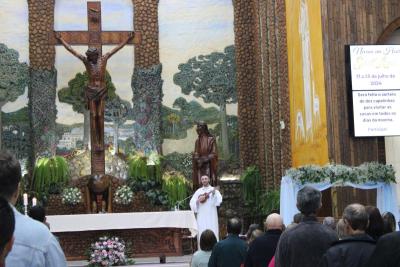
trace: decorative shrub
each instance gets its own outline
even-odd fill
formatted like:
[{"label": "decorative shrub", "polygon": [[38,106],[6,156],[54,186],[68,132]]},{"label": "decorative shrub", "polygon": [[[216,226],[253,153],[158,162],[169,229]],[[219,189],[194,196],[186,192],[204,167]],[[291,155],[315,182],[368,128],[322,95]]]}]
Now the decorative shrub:
[{"label": "decorative shrub", "polygon": [[74,187],[72,188],[66,188],[63,190],[62,197],[62,203],[65,204],[72,205],[76,205],[82,201],[82,196],[81,192],[78,188]]},{"label": "decorative shrub", "polygon": [[175,206],[177,202],[182,200],[185,199],[188,195],[188,183],[183,175],[177,172],[166,172],[163,176],[163,181],[162,188],[164,192],[168,195],[168,202],[170,207],[171,207]]},{"label": "decorative shrub", "polygon": [[145,194],[149,199],[152,204],[152,205],[163,206],[167,206],[169,202],[168,199],[168,195],[164,192],[158,189],[150,189],[149,191],[145,192]]},{"label": "decorative shrub", "polygon": [[270,190],[263,193],[260,198],[260,208],[261,212],[263,215],[267,215],[273,212],[277,212],[280,208],[280,191],[278,190]]},{"label": "decorative shrub", "polygon": [[55,156],[50,158],[42,158],[38,159],[34,168],[32,181],[31,186],[31,190],[38,192],[44,192],[48,193],[49,188],[52,186],[64,186],[69,181],[70,177],[69,172],[69,168],[67,162],[63,157],[59,156]]},{"label": "decorative shrub", "polygon": [[117,237],[113,237],[103,236],[105,237],[100,237],[98,241],[94,243],[92,243],[89,249],[89,266],[93,267],[104,266],[119,266],[123,265],[132,264],[132,261],[128,260],[125,254],[125,248],[126,250],[125,242],[121,239]]},{"label": "decorative shrub", "polygon": [[129,205],[133,200],[133,192],[129,186],[125,185],[118,187],[115,193],[114,198],[114,202],[118,204],[127,205]]},{"label": "decorative shrub", "polygon": [[253,211],[256,212],[260,204],[260,198],[263,190],[262,185],[262,178],[260,173],[257,167],[253,166],[249,166],[244,172],[241,176],[240,179],[241,180],[243,185],[244,199],[246,203],[252,207],[253,207]]},{"label": "decorative shrub", "polygon": [[134,154],[136,155],[129,156],[128,159],[128,173],[129,177],[136,179],[141,179],[148,180],[149,178],[147,170],[147,158],[142,154]]},{"label": "decorative shrub", "polygon": [[142,180],[153,180],[161,182],[162,175],[161,164],[161,157],[156,153],[151,153],[147,158],[145,155],[138,153],[139,154],[132,155],[128,157],[128,174],[130,178]]}]

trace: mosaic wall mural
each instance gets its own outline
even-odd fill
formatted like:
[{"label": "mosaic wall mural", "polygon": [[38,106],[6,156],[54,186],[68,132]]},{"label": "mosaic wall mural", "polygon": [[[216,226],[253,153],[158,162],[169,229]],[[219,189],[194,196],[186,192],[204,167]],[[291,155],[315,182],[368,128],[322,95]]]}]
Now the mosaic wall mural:
[{"label": "mosaic wall mural", "polygon": [[[195,130],[195,122],[201,120],[207,122],[218,141],[220,159],[238,158],[237,102],[235,83],[233,16],[232,0],[160,0],[158,11],[160,58],[161,66],[153,71],[162,73],[161,131],[162,153],[173,159],[187,157],[194,147],[194,142],[197,137]],[[1,112],[2,147],[13,150],[20,158],[26,157],[29,141],[28,96],[26,87],[28,80],[28,7],[26,0],[3,0],[0,4],[0,16],[4,24],[0,31],[0,69],[9,66],[13,76],[18,69],[18,84],[10,85],[5,78],[0,80],[0,104]],[[146,150],[147,145],[138,143],[139,135],[143,133],[140,122],[150,116],[147,103],[136,103],[136,109],[132,102],[135,98],[132,88],[132,78],[134,67],[134,51],[132,46],[127,46],[110,59],[107,66],[109,95],[105,113],[105,141],[111,150],[118,151],[126,154],[138,149]],[[87,79],[83,64],[62,47],[57,46],[55,65],[57,72],[57,91],[56,104],[57,110],[55,142],[57,154],[66,155],[89,146],[89,115],[85,107],[83,87]],[[55,10],[54,29],[58,31],[87,30],[86,1],[76,0],[55,0]],[[132,0],[102,0],[102,30],[122,31],[134,30]],[[83,46],[73,47],[83,54],[87,48]],[[103,46],[103,54],[114,47]],[[12,78],[9,73],[7,78]]]}]

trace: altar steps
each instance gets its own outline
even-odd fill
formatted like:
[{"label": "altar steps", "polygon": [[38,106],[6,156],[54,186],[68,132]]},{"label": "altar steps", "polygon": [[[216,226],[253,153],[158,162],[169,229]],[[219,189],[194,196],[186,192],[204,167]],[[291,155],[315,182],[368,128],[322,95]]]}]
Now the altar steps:
[{"label": "altar steps", "polygon": [[[188,267],[190,266],[190,262],[192,255],[186,255],[184,256],[166,257],[166,263],[164,264],[160,264],[159,262],[159,258],[154,257],[144,258],[134,258],[135,263],[134,265],[124,266],[126,267],[130,267],[128,266],[135,267]],[[67,267],[82,267],[87,266],[88,262],[86,261],[68,261]]]}]

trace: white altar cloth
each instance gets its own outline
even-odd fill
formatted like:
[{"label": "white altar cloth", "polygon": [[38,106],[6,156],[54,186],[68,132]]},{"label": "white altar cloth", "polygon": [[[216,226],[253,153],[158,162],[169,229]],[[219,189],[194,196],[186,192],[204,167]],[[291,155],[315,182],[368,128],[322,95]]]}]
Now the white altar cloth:
[{"label": "white altar cloth", "polygon": [[190,231],[193,238],[198,233],[197,224],[194,213],[188,210],[184,210],[182,211],[145,212],[119,213],[89,214],[69,215],[59,215],[47,216],[47,221],[50,225],[50,231],[54,233],[61,232],[76,232],[85,231],[108,230],[130,229],[151,228],[188,228]]}]

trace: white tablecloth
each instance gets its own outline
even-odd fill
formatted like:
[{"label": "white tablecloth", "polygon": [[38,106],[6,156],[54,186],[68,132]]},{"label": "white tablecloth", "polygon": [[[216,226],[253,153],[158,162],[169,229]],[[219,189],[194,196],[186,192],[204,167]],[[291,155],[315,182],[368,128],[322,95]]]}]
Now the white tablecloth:
[{"label": "white tablecloth", "polygon": [[198,233],[197,224],[194,213],[188,210],[182,211],[147,212],[123,213],[90,214],[70,215],[61,215],[47,216],[47,220],[50,225],[50,229],[52,233],[61,232],[74,232],[100,230],[130,229],[151,228],[188,228],[190,231],[193,237]]}]

